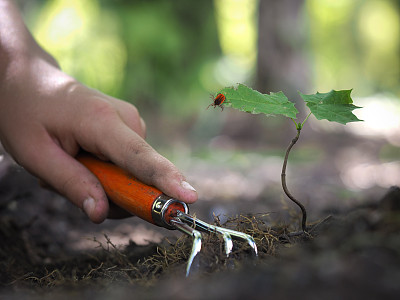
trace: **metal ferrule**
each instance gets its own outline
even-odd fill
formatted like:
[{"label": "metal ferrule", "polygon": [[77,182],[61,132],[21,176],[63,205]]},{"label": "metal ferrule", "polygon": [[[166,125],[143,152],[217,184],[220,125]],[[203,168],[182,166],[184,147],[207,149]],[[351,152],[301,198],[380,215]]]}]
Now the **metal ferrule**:
[{"label": "metal ferrule", "polygon": [[166,222],[165,218],[165,214],[169,206],[173,203],[179,203],[183,205],[184,209],[183,213],[187,214],[189,210],[188,205],[185,203],[181,201],[175,199],[163,194],[162,194],[153,202],[152,211],[152,217],[155,224],[159,226],[164,227],[168,229],[176,229],[176,227]]}]

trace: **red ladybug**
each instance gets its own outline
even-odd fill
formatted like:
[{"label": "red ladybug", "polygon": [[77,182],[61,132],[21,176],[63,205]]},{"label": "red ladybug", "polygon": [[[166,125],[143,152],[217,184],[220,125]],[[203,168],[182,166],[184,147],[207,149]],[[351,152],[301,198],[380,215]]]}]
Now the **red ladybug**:
[{"label": "red ladybug", "polygon": [[223,94],[219,93],[213,100],[213,103],[210,104],[207,108],[207,109],[211,106],[215,107],[218,106],[222,109],[220,110],[223,111],[224,107],[223,104],[222,106],[223,102],[227,99],[226,98]]}]

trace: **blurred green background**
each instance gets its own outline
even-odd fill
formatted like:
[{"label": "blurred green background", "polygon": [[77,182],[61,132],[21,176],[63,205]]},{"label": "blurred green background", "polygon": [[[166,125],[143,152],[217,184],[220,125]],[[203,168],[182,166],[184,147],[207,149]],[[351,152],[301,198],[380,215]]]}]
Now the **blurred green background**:
[{"label": "blurred green background", "polygon": [[[353,89],[353,97],[365,97],[384,92],[396,101],[400,96],[400,0],[259,0],[209,0],[199,1],[177,0],[113,0],[30,0],[18,2],[23,10],[28,26],[40,44],[55,56],[64,70],[84,83],[103,92],[130,102],[137,106],[148,125],[150,142],[156,145],[186,143],[192,146],[200,145],[225,130],[234,130],[236,122],[242,123],[243,119],[229,113],[219,114],[219,109],[204,111],[211,100],[209,96],[221,88],[241,82],[265,92],[281,90],[294,101],[298,100],[297,90],[305,93],[326,92],[332,89]],[[270,128],[278,128],[283,120],[268,121]],[[244,129],[237,131],[242,135],[253,135],[244,124]],[[254,129],[256,121],[249,121]]]},{"label": "blurred green background", "polygon": [[[400,100],[400,0],[191,0],[109,0],[19,0],[28,26],[40,44],[56,57],[64,71],[91,87],[134,104],[139,110],[147,125],[149,143],[184,171],[203,199],[265,199],[265,195],[272,197],[271,203],[278,203],[282,193],[279,186],[279,177],[283,153],[295,133],[292,122],[284,119],[247,114],[228,109],[221,113],[220,108],[205,110],[211,102],[210,96],[223,87],[244,83],[263,92],[283,91],[292,101],[299,102],[298,90],[304,93],[327,92],[333,89],[353,89],[352,95],[356,105],[365,107],[354,112],[365,121],[343,126],[310,118],[290,162],[291,184],[304,199],[315,199],[314,208],[323,202],[343,204],[342,198],[353,199],[355,193],[346,193],[346,189],[357,192],[377,187],[386,188],[400,182]],[[297,103],[300,118],[304,118],[306,108],[301,103]]]},{"label": "blurred green background", "polygon": [[[30,0],[21,2],[29,27],[41,45],[56,57],[64,70],[90,86],[143,107],[186,117],[207,104],[209,94],[224,86],[244,82],[254,86],[257,82],[257,75],[264,71],[257,69],[257,57],[269,60],[268,51],[273,51],[263,44],[258,44],[259,38],[280,47],[289,60],[296,56],[302,61],[304,68],[297,75],[307,74],[308,80],[302,91],[326,91],[332,89],[354,88],[354,95],[367,95],[380,91],[389,91],[399,96],[400,66],[399,0],[330,0],[282,1],[231,0],[199,1],[176,0],[172,1],[158,0],[129,1],[117,0],[50,0],[46,1]],[[269,73],[283,73],[275,63],[271,61]],[[269,17],[270,23],[264,22],[265,17]]]}]

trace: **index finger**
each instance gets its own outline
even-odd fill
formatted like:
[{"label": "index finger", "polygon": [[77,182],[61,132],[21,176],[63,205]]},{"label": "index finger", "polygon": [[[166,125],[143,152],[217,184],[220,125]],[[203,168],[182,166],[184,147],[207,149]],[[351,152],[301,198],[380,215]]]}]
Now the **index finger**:
[{"label": "index finger", "polygon": [[117,165],[126,170],[143,182],[156,187],[166,194],[177,199],[187,203],[194,203],[197,199],[197,193],[193,187],[189,184],[181,173],[171,162],[156,151],[142,138],[117,117],[110,119],[112,120],[97,123],[97,129],[92,129],[92,143],[97,147],[96,151],[99,151]]}]

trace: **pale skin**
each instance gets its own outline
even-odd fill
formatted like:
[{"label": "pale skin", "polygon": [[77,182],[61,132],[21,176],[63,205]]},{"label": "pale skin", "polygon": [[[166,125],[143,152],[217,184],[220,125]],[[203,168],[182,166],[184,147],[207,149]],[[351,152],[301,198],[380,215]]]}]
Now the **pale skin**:
[{"label": "pale skin", "polygon": [[74,158],[82,149],[104,160],[109,160],[123,168],[145,183],[155,186],[168,195],[187,203],[194,203],[197,199],[197,193],[180,172],[171,162],[157,152],[145,141],[146,127],[136,107],[124,101],[106,95],[87,87],[61,71],[56,61],[38,45],[26,27],[15,3],[9,0],[0,0],[0,140],[4,148],[21,166],[70,200],[74,204],[83,210],[93,223],[101,223],[108,217],[124,215],[119,209],[110,210],[110,205],[103,189],[95,176]]}]

